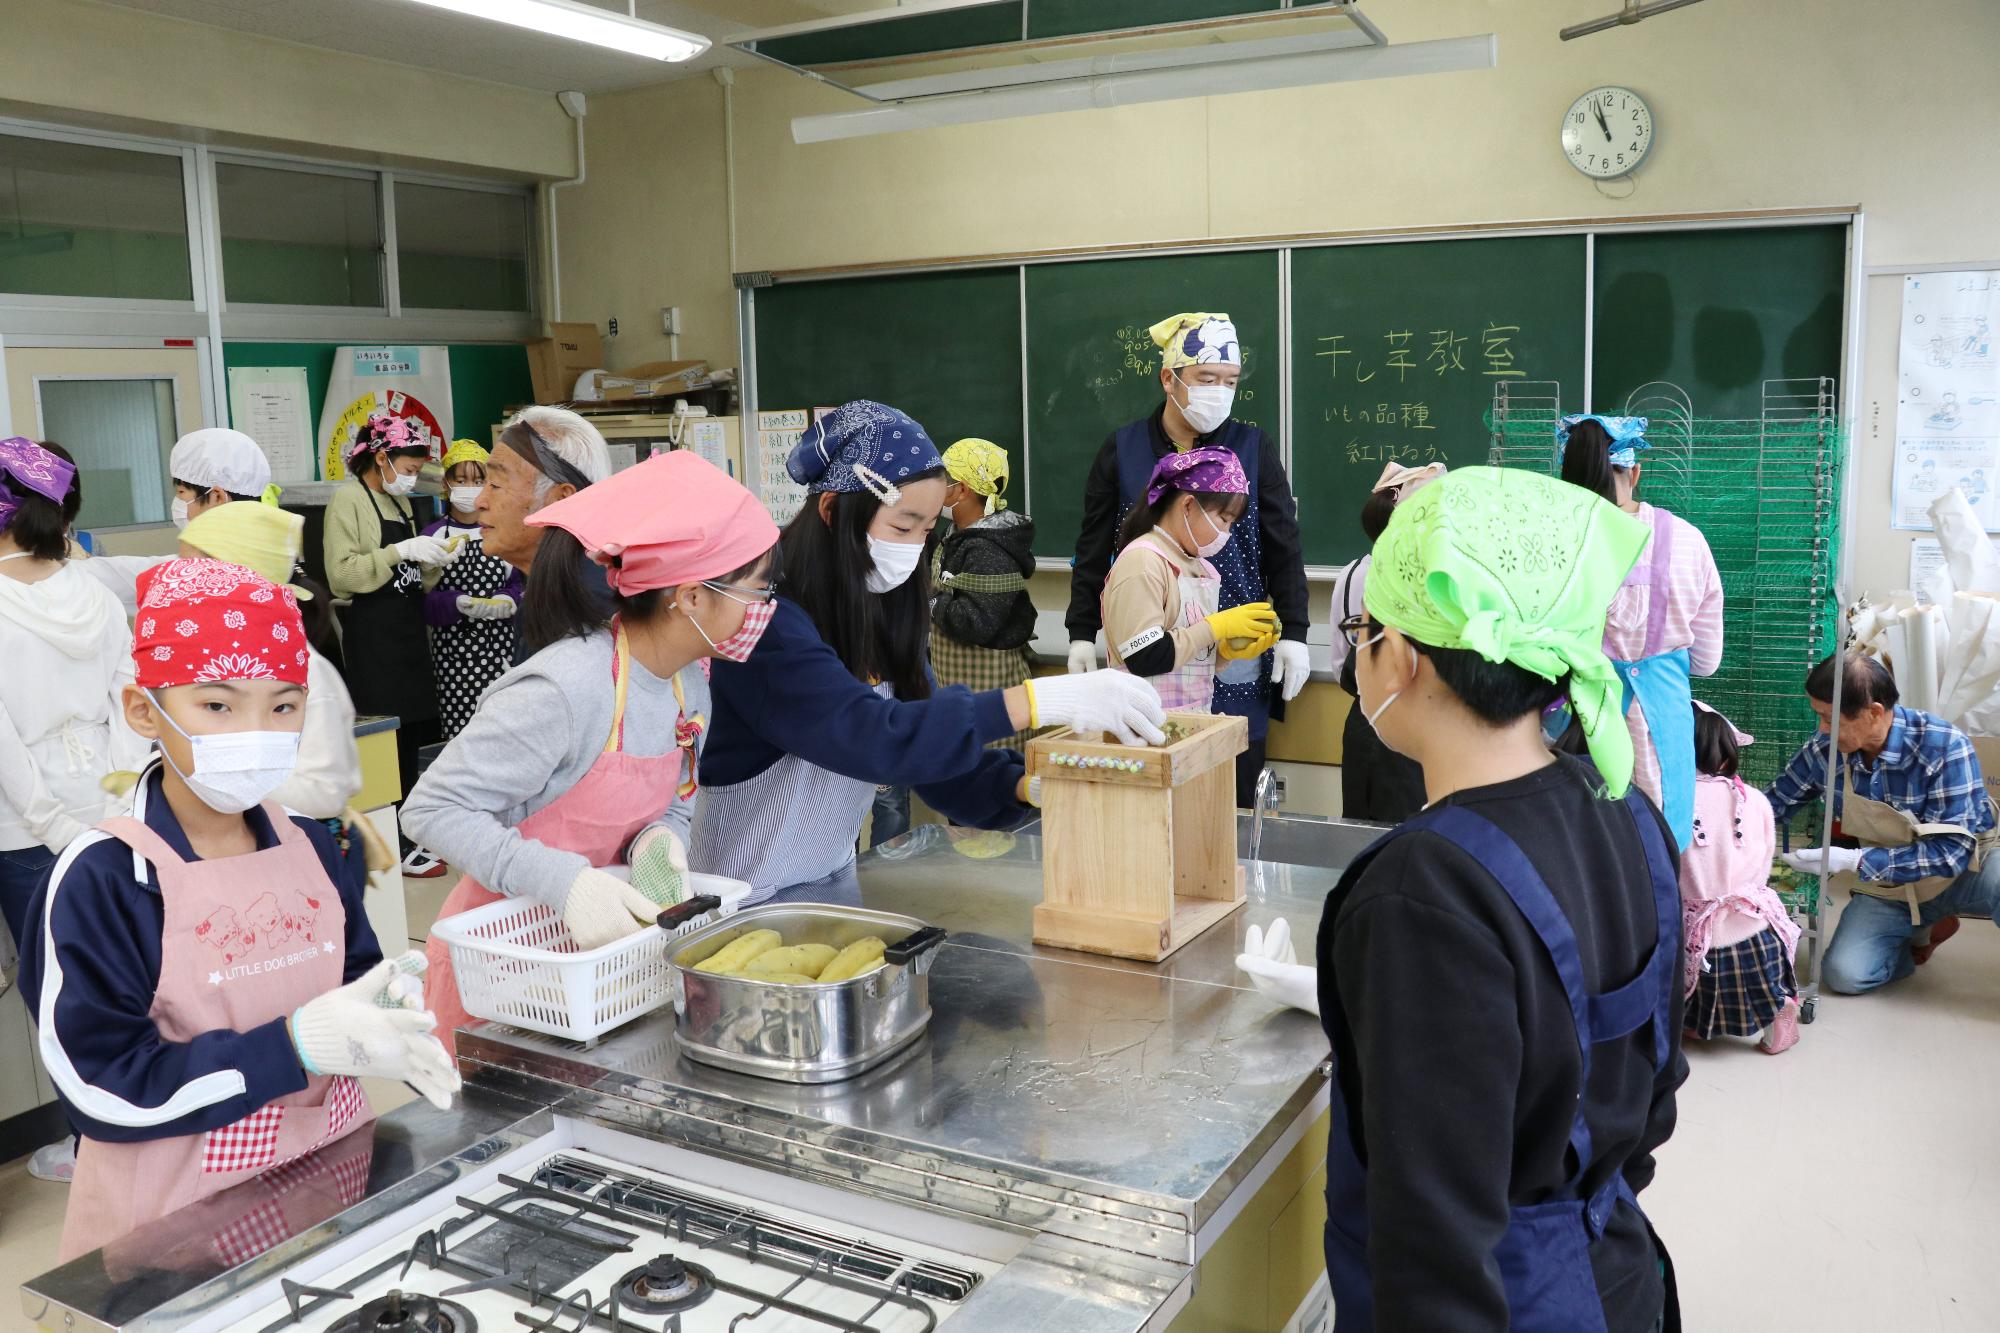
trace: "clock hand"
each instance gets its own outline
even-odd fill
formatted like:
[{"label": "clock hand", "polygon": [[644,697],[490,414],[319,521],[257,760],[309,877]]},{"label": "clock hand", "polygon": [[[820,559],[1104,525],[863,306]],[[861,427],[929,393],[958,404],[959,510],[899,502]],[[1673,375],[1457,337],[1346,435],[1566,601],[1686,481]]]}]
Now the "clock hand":
[{"label": "clock hand", "polygon": [[1601,106],[1593,103],[1593,111],[1598,123],[1608,142],[1612,139],[1609,131],[1607,121]]}]

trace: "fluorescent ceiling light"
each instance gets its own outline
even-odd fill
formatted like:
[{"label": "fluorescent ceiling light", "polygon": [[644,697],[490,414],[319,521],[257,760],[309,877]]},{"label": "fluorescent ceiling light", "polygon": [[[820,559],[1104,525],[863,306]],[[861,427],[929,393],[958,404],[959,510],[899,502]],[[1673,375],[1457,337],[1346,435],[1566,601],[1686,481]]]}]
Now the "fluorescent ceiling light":
[{"label": "fluorescent ceiling light", "polygon": [[793,119],[794,141],[802,144],[949,125],[974,123],[1061,112],[1348,81],[1489,68],[1497,64],[1497,36],[1488,34],[1413,43],[1286,55],[1203,67],[1136,71],[1041,87],[1006,87]]},{"label": "fluorescent ceiling light", "polygon": [[413,0],[419,3],[469,16],[501,22],[542,33],[588,43],[657,60],[682,62],[702,53],[711,44],[707,37],[661,26],[570,0]]}]

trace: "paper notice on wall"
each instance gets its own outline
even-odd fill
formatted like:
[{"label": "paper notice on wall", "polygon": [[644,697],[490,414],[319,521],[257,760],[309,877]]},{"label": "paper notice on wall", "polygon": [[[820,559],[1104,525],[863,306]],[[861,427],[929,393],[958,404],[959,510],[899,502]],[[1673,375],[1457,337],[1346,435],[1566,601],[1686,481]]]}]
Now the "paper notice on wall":
[{"label": "paper notice on wall", "polygon": [[809,412],[805,409],[759,412],[756,457],[751,469],[757,494],[778,524],[783,527],[805,505],[806,490],[792,480],[786,469],[786,461],[809,424]]},{"label": "paper notice on wall", "polygon": [[639,461],[639,444],[632,442],[607,442],[607,452],[614,475],[634,465]]},{"label": "paper notice on wall", "polygon": [[692,420],[687,427],[686,447],[715,467],[733,476],[734,472],[728,452],[728,429],[720,420]]},{"label": "paper notice on wall", "polygon": [[370,416],[381,412],[404,420],[422,443],[438,457],[454,435],[449,349],[442,346],[344,346],[336,349],[316,442],[320,458],[320,476],[328,481],[346,478],[346,451]]},{"label": "paper notice on wall", "polygon": [[1893,526],[1908,530],[1931,530],[1928,508],[1945,490],[1960,488],[1987,531],[2000,531],[2000,351],[1993,330],[2000,321],[2000,270],[1906,274],[1901,335],[1897,447],[1893,486]]},{"label": "paper notice on wall", "polygon": [[270,464],[272,479],[280,485],[314,482],[318,477],[307,375],[303,367],[231,367],[228,372],[231,425],[257,442]]},{"label": "paper notice on wall", "polygon": [[1921,594],[1929,596],[1927,589],[1938,574],[1946,569],[1946,562],[1941,544],[1936,539],[1920,538],[1912,541],[1909,556],[1909,588]]}]

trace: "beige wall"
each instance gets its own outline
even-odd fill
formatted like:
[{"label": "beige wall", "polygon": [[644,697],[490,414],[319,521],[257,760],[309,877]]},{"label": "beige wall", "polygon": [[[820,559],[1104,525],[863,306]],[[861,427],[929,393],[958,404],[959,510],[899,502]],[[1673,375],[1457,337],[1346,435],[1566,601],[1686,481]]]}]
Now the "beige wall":
[{"label": "beige wall", "polygon": [[[1932,0],[1888,14],[1873,0],[1716,0],[1627,29],[1562,44],[1556,30],[1592,8],[1534,0],[1369,0],[1366,11],[1397,41],[1496,31],[1500,66],[1486,71],[1223,97],[926,131],[801,147],[789,137],[792,116],[847,107],[851,100],[776,71],[745,73],[735,86],[736,268],[769,269],[1251,234],[1859,203],[1870,266],[2000,259],[2000,177],[1987,127],[2000,122],[2000,6],[1985,0]],[[591,318],[584,291],[652,319],[669,300],[704,312],[683,343],[684,354],[735,361],[728,269],[724,158],[718,137],[680,132],[713,122],[719,88],[702,85],[597,99],[590,120],[592,181],[563,202],[564,285],[571,318]],[[1872,423],[1893,428],[1897,279],[1869,282],[1865,374],[1855,406],[1856,587],[1882,589],[1903,583],[1909,537],[1886,529],[1889,450]],[[1561,161],[1554,137],[1560,113],[1576,94],[1598,82],[1627,82],[1651,99],[1660,126],[1658,149],[1627,198],[1611,199]],[[653,145],[613,165],[597,144]],[[1961,133],[1969,156],[1928,151]],[[656,356],[648,345],[620,342],[626,361]],[[675,217],[657,204],[670,196],[685,203]]]},{"label": "beige wall", "polygon": [[[573,175],[573,129],[552,95],[447,75],[415,72],[403,65],[256,37],[86,0],[0,0],[0,115],[164,133],[239,146],[263,146],[384,164],[468,168],[521,179]],[[394,97],[359,105],[371,83],[395,88]]]}]

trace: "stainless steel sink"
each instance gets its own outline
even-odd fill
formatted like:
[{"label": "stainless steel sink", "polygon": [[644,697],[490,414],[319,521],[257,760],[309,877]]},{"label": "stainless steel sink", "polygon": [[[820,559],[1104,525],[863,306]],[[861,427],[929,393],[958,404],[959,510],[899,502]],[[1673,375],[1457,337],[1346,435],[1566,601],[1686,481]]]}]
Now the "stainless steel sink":
[{"label": "stainless steel sink", "polygon": [[1249,812],[1239,812],[1237,828],[1238,858],[1342,870],[1385,830],[1384,826],[1310,817],[1266,815],[1262,821],[1260,845],[1252,845],[1259,833]]}]

